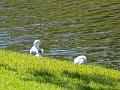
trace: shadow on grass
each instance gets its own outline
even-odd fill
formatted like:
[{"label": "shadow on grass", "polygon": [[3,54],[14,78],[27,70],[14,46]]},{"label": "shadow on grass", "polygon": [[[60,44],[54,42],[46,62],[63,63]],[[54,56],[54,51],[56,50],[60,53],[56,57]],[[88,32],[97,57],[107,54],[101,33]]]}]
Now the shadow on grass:
[{"label": "shadow on grass", "polygon": [[95,90],[89,86],[88,87],[85,83],[84,85],[76,84],[72,82],[70,82],[70,81],[65,79],[61,77],[61,78],[54,75],[49,72],[48,72],[45,70],[46,71],[40,70],[35,72],[34,73],[33,75],[37,78],[35,79],[28,79],[30,80],[26,79],[25,81],[27,81],[32,80],[33,82],[33,80],[39,83],[50,83],[58,86],[61,87],[71,90]]},{"label": "shadow on grass", "polygon": [[9,67],[9,65],[7,64],[0,64],[0,67],[4,67],[6,69],[10,71],[17,72],[17,69],[15,68]]},{"label": "shadow on grass", "polygon": [[[93,90],[96,88],[91,88],[89,85],[90,81],[91,82],[99,83],[103,85],[107,85],[113,87],[114,87],[116,83],[114,82],[120,82],[120,80],[117,80],[109,78],[99,75],[93,75],[89,76],[87,75],[83,75],[79,73],[75,72],[70,72],[66,70],[62,72],[61,76],[59,77],[53,74],[46,70],[38,70],[36,71],[31,73],[32,76],[33,74],[33,77],[27,77],[27,75],[24,79],[24,77],[20,80],[29,81],[35,81],[39,83],[50,83],[56,85],[60,86],[58,87],[63,87],[68,89],[75,90],[81,89],[82,90]],[[7,70],[17,72],[17,70],[13,68],[8,67],[8,65],[0,65],[1,67],[5,67],[5,69],[9,69]],[[72,82],[69,80],[71,78],[71,79],[74,78],[72,79],[76,78],[76,79],[84,81],[84,84],[82,84],[79,82],[76,83]],[[68,79],[66,79],[68,77],[70,78]]]},{"label": "shadow on grass", "polygon": [[[97,75],[99,74],[95,75],[87,76],[89,75],[83,75],[79,73],[75,72],[70,72],[66,70],[67,71],[63,71],[63,75],[71,78],[76,78],[82,80],[87,82],[85,83],[96,82],[94,83],[99,83],[105,85],[114,86],[117,84],[115,83],[116,81],[115,79],[108,78],[102,75]],[[117,80],[117,82],[118,81],[120,80]]]}]

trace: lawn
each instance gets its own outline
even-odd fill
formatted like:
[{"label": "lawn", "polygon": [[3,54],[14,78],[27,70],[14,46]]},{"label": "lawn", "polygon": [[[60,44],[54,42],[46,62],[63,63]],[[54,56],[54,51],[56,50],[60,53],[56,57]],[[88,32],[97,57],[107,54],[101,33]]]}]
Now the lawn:
[{"label": "lawn", "polygon": [[116,90],[120,89],[120,71],[111,69],[105,68],[101,66],[91,65],[79,65],[72,63],[74,62],[63,60],[61,60],[50,58],[45,57],[41,58],[33,56],[26,54],[14,52],[12,51],[0,50],[0,90],[44,90],[97,90],[106,90],[111,89],[111,90],[115,89]]}]

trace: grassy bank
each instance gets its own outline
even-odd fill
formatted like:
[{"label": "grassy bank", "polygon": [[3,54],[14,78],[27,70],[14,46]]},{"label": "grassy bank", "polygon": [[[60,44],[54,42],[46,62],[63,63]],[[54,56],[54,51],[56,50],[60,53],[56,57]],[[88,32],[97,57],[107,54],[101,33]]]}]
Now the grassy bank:
[{"label": "grassy bank", "polygon": [[116,70],[107,69],[99,66],[89,65],[76,65],[73,63],[69,61],[64,61],[48,58],[40,58],[32,56],[25,54],[18,53],[9,51],[1,50],[0,51],[0,90],[14,90],[18,89],[23,90],[86,90],[84,89],[89,90],[101,89],[105,90],[110,89],[120,89],[120,72]]}]

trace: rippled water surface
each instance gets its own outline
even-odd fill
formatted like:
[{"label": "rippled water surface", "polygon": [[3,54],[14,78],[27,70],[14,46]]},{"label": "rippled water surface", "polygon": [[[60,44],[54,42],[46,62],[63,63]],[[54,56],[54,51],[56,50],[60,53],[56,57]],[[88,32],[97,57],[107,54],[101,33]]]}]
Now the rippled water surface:
[{"label": "rippled water surface", "polygon": [[0,48],[2,49],[6,49],[13,50],[18,52],[29,53],[29,50],[32,46],[33,40],[38,39],[42,41],[42,45],[41,47],[45,50],[44,55],[45,56],[59,58],[64,58],[68,60],[73,60],[76,56],[85,54],[88,58],[88,63],[93,63],[98,64],[107,65],[111,67],[115,67],[120,68],[120,1],[118,0],[0,0]]}]

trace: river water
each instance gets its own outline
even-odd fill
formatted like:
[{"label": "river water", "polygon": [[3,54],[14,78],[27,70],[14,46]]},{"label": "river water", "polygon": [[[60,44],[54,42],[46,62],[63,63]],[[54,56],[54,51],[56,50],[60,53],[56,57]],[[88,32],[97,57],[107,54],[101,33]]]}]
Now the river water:
[{"label": "river water", "polygon": [[90,64],[98,64],[105,65],[109,67],[114,67],[119,69],[120,67],[120,1],[118,0],[79,0],[26,0],[0,0],[0,49],[4,49],[11,50],[24,53],[29,53],[29,49],[33,46],[33,41],[37,39],[41,40],[42,44],[41,47],[45,50],[44,52],[44,56],[46,57],[59,58],[69,60],[73,60],[76,56],[83,55],[87,56],[88,60],[87,62]]}]

